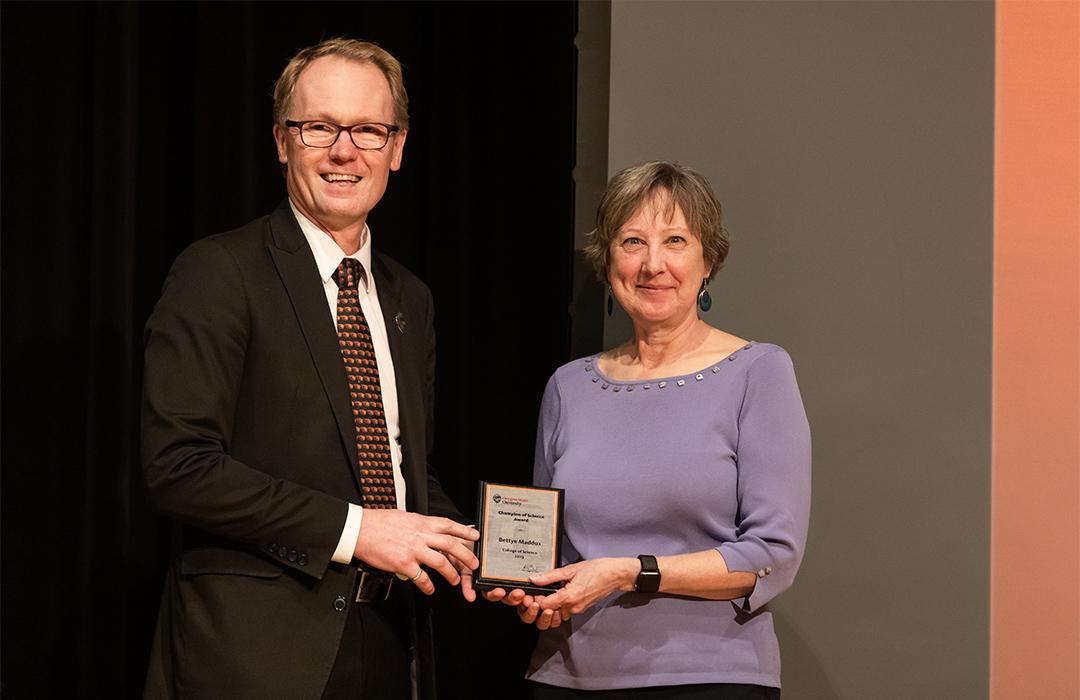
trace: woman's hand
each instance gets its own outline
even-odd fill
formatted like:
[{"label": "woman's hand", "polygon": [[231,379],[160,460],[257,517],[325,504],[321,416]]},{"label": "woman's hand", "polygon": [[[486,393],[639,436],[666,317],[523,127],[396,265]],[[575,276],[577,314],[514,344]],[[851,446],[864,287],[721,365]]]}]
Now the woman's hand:
[{"label": "woman's hand", "polygon": [[495,588],[482,593],[486,600],[516,607],[519,618],[526,624],[534,624],[541,630],[557,627],[564,621],[569,619],[569,615],[565,616],[556,611],[541,609],[540,602],[544,600],[543,596],[532,596],[519,589],[514,589],[508,592],[502,588]]},{"label": "woman's hand", "polygon": [[[530,596],[520,589],[509,591],[499,588],[483,593],[486,599],[517,606],[519,618],[527,624],[534,624],[541,630],[557,627],[574,615],[585,611],[615,591],[633,592],[641,566],[637,558],[625,557],[585,560],[530,577],[531,582],[540,586],[547,586],[560,581],[565,583],[564,587],[549,596]],[[666,594],[690,596],[713,600],[731,600],[749,595],[754,589],[758,576],[749,572],[730,572],[721,553],[714,549],[699,552],[659,557],[658,562],[662,574],[661,591]]]},{"label": "woman's hand", "polygon": [[[535,585],[549,585],[561,581],[566,585],[557,592],[545,597],[537,597],[536,602],[541,611],[540,620],[548,611],[559,615],[560,621],[569,620],[572,615],[583,612],[614,591],[632,591],[640,568],[640,562],[635,558],[601,558],[577,562],[530,578]],[[553,619],[547,626],[556,627],[559,623]]]},{"label": "woman's hand", "polygon": [[497,587],[482,593],[485,599],[491,602],[501,602],[506,605],[513,606],[521,606],[530,607],[534,600],[532,596],[527,594],[522,589],[514,589],[508,592],[506,589]]},{"label": "woman's hand", "polygon": [[552,609],[542,609],[542,604],[546,596],[536,596],[532,600],[530,605],[523,604],[519,606],[518,611],[519,618],[527,624],[535,624],[539,630],[553,629],[558,627],[561,623],[570,619],[571,615]]},{"label": "woman's hand", "polygon": [[[533,624],[540,611],[535,598],[520,589],[508,590],[498,587],[481,593],[485,599],[491,602],[501,602],[505,605],[516,607],[519,618],[527,624]],[[535,611],[530,615],[529,610]]]}]

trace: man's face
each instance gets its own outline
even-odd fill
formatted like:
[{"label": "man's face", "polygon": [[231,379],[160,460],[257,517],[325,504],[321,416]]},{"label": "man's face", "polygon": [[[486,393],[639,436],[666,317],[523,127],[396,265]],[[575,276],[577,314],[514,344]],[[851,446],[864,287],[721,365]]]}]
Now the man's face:
[{"label": "man's face", "polygon": [[[393,135],[381,151],[363,151],[356,148],[345,131],[330,148],[314,148],[303,145],[298,130],[275,125],[274,132],[280,162],[287,165],[287,191],[296,208],[308,218],[330,232],[339,232],[365,223],[367,216],[381,198],[386,189],[389,171],[399,169],[405,137],[404,131]],[[394,105],[388,82],[379,67],[334,56],[315,59],[302,71],[294,89],[287,118],[295,121],[323,120],[343,125],[372,122],[394,124]]]}]

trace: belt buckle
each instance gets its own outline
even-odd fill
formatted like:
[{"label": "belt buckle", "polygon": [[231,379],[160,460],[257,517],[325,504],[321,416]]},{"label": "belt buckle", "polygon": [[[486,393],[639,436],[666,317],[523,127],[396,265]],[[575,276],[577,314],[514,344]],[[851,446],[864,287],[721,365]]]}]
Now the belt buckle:
[{"label": "belt buckle", "polygon": [[[368,603],[380,600],[388,600],[393,583],[393,577],[387,576],[381,576],[365,569],[360,569],[361,574],[355,599],[357,603]],[[380,598],[380,584],[383,584],[383,591]]]}]

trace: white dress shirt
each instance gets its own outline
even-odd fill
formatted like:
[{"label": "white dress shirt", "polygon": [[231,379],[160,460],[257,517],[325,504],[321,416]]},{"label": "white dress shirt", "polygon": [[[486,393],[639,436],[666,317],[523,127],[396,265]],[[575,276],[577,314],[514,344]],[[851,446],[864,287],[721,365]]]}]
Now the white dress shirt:
[{"label": "white dress shirt", "polygon": [[[290,207],[314,256],[330,310],[336,326],[338,287],[332,277],[344,257],[354,258],[360,262],[362,270],[361,281],[358,287],[360,305],[369,327],[378,367],[383,405],[388,433],[398,509],[405,510],[406,485],[402,474],[399,417],[394,368],[384,320],[371,268],[372,251],[370,226],[364,229],[360,250],[347,256],[328,233],[323,231],[298,211],[290,199]],[[331,561],[346,564],[351,563],[364,512],[360,505],[350,503],[346,522]]]}]

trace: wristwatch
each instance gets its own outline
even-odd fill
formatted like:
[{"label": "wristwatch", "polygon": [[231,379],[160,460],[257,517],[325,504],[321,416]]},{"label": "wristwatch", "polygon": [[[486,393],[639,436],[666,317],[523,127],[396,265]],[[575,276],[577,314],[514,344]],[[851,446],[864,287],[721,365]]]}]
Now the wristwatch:
[{"label": "wristwatch", "polygon": [[635,591],[641,593],[658,593],[661,580],[661,574],[657,562],[656,557],[652,555],[639,555],[638,558],[641,563],[641,569],[636,580]]}]

